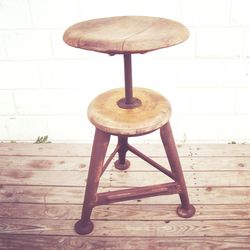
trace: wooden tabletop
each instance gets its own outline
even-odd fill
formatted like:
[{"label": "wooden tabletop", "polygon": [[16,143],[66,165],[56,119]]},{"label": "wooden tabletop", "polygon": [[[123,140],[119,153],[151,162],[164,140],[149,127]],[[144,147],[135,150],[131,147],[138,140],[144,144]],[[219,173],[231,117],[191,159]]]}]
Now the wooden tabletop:
[{"label": "wooden tabletop", "polygon": [[67,44],[73,47],[89,50],[111,54],[142,53],[179,44],[187,39],[189,35],[187,28],[182,24],[172,20],[157,17],[139,16],[120,16],[116,17],[110,17],[90,20],[78,23],[68,28],[65,32],[63,38]]}]

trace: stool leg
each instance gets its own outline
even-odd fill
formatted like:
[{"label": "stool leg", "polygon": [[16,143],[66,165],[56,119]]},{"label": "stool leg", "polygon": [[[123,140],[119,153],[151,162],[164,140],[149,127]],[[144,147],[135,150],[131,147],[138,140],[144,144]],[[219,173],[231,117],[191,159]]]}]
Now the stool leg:
[{"label": "stool leg", "polygon": [[126,161],[126,154],[128,150],[128,146],[127,148],[128,142],[128,137],[124,136],[119,136],[118,139],[118,144],[121,145],[119,150],[118,152],[118,156],[119,156],[118,160],[114,163],[116,168],[120,170],[125,170],[130,167],[130,163],[127,159]]},{"label": "stool leg", "polygon": [[181,202],[181,204],[177,209],[177,214],[181,217],[187,218],[191,217],[195,214],[195,210],[194,206],[190,204],[190,203],[186,186],[185,181],[183,174],[181,165],[178,154],[173,136],[171,127],[169,122],[162,127],[161,126],[160,133],[161,137],[168,159],[171,169],[174,175],[175,175],[176,181],[180,186],[181,187],[181,191],[179,194]]},{"label": "stool leg", "polygon": [[75,231],[79,234],[84,235],[90,233],[93,229],[93,224],[90,219],[92,211],[95,205],[96,199],[96,195],[100,178],[101,175],[105,157],[109,143],[110,138],[110,134],[102,132],[101,130],[96,129],[94,140],[92,148],[91,158],[89,168],[87,182],[86,186],[81,218],[75,225]]}]

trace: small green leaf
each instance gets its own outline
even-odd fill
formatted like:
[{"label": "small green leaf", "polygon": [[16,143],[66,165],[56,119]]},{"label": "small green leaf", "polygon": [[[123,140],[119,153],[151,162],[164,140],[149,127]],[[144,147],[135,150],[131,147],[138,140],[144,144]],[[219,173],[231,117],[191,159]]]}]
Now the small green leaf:
[{"label": "small green leaf", "polygon": [[38,136],[38,137],[34,143],[35,144],[43,144],[50,143],[52,142],[48,141],[48,135],[44,136]]}]

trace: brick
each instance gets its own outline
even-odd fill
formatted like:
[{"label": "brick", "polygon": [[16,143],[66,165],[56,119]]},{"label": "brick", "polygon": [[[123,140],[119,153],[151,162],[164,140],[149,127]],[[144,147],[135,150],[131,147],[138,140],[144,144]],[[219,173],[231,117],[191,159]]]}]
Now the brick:
[{"label": "brick", "polygon": [[10,61],[6,61],[4,62],[0,62],[1,74],[0,90],[1,89],[14,89],[33,88],[37,88],[41,86],[40,83],[38,65],[36,62],[22,62]]},{"label": "brick", "polygon": [[168,88],[164,93],[160,92],[165,95],[170,102],[171,103],[173,115],[178,114],[183,114],[190,113],[191,111],[191,100],[190,89],[186,88]]},{"label": "brick", "polygon": [[250,56],[250,29],[247,29],[246,34],[244,48],[244,57],[248,58],[249,60]]},{"label": "brick", "polygon": [[219,117],[219,141],[223,142],[224,141],[229,143],[233,141],[237,142],[238,143],[249,143],[250,141],[250,134],[248,133],[250,125],[250,115],[248,114],[242,115],[238,115],[232,114],[234,115],[224,115]]},{"label": "brick", "polygon": [[4,35],[7,53],[8,58],[14,60],[24,60],[41,59],[45,59],[52,58],[52,50],[51,45],[50,36],[49,32],[45,31],[19,31],[17,32],[6,32]]},{"label": "brick", "polygon": [[183,22],[184,23],[189,26],[213,26],[211,25],[218,26],[224,26],[229,24],[230,2],[230,0],[191,0],[187,1],[185,0],[181,0],[182,11],[182,15],[181,15]]},{"label": "brick", "polygon": [[86,94],[83,90],[77,90],[65,89],[59,90],[22,90],[14,91],[14,95],[18,113],[24,115],[36,115],[59,114],[86,114],[86,112],[88,105],[91,100],[91,96]]},{"label": "brick", "polygon": [[5,141],[9,140],[9,136],[7,128],[6,121],[9,118],[5,117],[0,117],[0,143],[1,141]]},{"label": "brick", "polygon": [[249,71],[248,64],[247,60],[237,59],[233,59],[235,60],[225,60],[225,68],[224,73],[223,71],[224,77],[223,86],[228,87],[245,87],[250,86],[250,76]]},{"label": "brick", "polygon": [[0,60],[6,59],[6,55],[7,57],[6,53],[4,41],[3,37],[0,33]]},{"label": "brick", "polygon": [[79,11],[78,0],[70,0],[72,1],[64,0],[42,0],[44,1],[38,0],[29,1],[32,14],[32,18],[33,22],[35,28],[66,28],[74,23],[79,22]]},{"label": "brick", "polygon": [[47,124],[46,117],[25,116],[11,116],[6,122],[6,123],[9,133],[10,140],[27,141],[35,142],[35,141],[39,135],[40,136],[48,135]]},{"label": "brick", "polygon": [[133,1],[135,0],[126,0],[126,4],[122,4],[118,1],[114,0],[98,1],[100,0],[92,0],[87,3],[80,0],[81,10],[81,15],[83,19],[91,19],[101,17],[115,16],[126,15],[138,15],[138,13],[143,13],[143,15],[155,16],[166,17],[172,19],[180,19],[180,8],[179,1],[173,0],[155,0],[152,5],[152,1],[139,0]]},{"label": "brick", "polygon": [[15,114],[15,107],[13,97],[11,92],[7,91],[0,91],[0,115],[8,115]]},{"label": "brick", "polygon": [[64,44],[63,38],[64,30],[59,30],[61,31],[55,31],[51,34],[52,40],[53,53],[55,57],[55,58],[64,59],[64,58],[71,59],[76,59],[74,58],[80,59],[87,58],[85,57],[95,55],[98,53],[94,53],[89,51],[73,48],[75,47],[68,46],[65,42]]},{"label": "brick", "polygon": [[243,45],[244,33],[241,29],[233,28],[204,28],[197,31],[197,57],[202,58],[238,58],[242,56]]},{"label": "brick", "polygon": [[60,142],[65,141],[70,142],[68,141],[75,142],[82,141],[91,143],[94,137],[94,132],[95,130],[93,125],[88,121],[87,116],[83,115],[77,115],[79,116],[73,115],[67,115],[63,116],[49,116],[48,119],[48,132],[49,136],[54,143],[55,141]]},{"label": "brick", "polygon": [[12,1],[6,0],[0,0],[0,29],[16,29],[27,28],[31,28],[31,19],[28,4],[28,0],[10,0]]},{"label": "brick", "polygon": [[249,27],[250,23],[250,14],[249,16],[250,5],[249,0],[232,0],[231,15],[231,21],[232,25]]},{"label": "brick", "polygon": [[232,88],[203,88],[199,89],[197,88],[190,91],[191,101],[192,99],[191,106],[192,113],[207,114],[231,114],[235,112],[235,94],[236,90]]},{"label": "brick", "polygon": [[197,59],[193,60],[192,59],[188,60],[179,60],[178,63],[177,79],[176,84],[177,86],[186,87],[217,87],[221,86],[225,78],[225,74],[224,70],[225,68],[225,64],[224,60],[202,59]]},{"label": "brick", "polygon": [[41,69],[40,68],[42,85],[45,88],[76,88],[88,91],[89,95],[95,96],[96,94],[107,90],[107,89],[116,87],[123,86],[123,64],[121,56],[114,57],[110,57],[102,55],[98,60],[90,60],[74,61],[72,60],[66,61],[40,63]]},{"label": "brick", "polygon": [[186,115],[173,115],[171,122],[176,141],[178,141],[178,143],[192,143],[213,142],[218,142],[218,116],[216,115],[206,115],[202,114],[196,115],[190,115],[184,114]]},{"label": "brick", "polygon": [[81,87],[87,79],[84,79],[84,73],[83,75],[84,70],[85,62],[78,62],[72,61],[68,60],[70,61],[50,61],[40,62],[39,65],[40,78],[41,82],[43,88],[74,88]]},{"label": "brick", "polygon": [[[134,56],[133,65],[133,81],[135,86],[139,86],[148,88],[152,88],[156,90],[159,89],[164,89],[168,87],[176,85],[177,73],[177,65],[176,61],[171,60],[167,59],[161,59],[152,57],[145,55]],[[123,73],[122,65],[120,67],[120,72]]]},{"label": "brick", "polygon": [[238,88],[236,91],[236,113],[239,114],[250,114],[250,98],[249,100],[250,93],[250,89],[249,87],[247,88]]}]

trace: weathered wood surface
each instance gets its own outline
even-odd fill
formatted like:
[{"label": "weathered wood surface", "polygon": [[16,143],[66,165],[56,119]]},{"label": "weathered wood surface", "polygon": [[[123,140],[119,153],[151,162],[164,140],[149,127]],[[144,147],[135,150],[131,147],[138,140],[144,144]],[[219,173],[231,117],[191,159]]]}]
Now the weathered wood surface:
[{"label": "weathered wood surface", "polygon": [[[87,171],[38,171],[26,170],[2,169],[0,172],[0,183],[4,185],[40,185],[49,186],[47,185],[56,186],[84,186],[87,178]],[[207,171],[197,172],[185,172],[185,176],[188,187],[225,186],[250,186],[250,171],[245,171],[232,171],[228,172],[224,171],[217,171],[211,172]],[[158,184],[168,182],[172,180],[160,172],[133,172],[129,171],[123,172],[107,172],[103,175],[99,187],[120,187],[143,186],[153,184]]]},{"label": "weathered wood surface", "polygon": [[[34,171],[38,170],[55,171],[53,170],[75,171],[79,170],[83,171],[87,171],[90,158],[88,157],[69,157],[61,156],[63,157],[43,156],[1,156],[0,169],[13,169],[30,170]],[[182,157],[181,160],[182,166],[184,171],[233,171],[250,170],[250,157],[186,157]],[[131,164],[131,168],[130,166],[129,171],[141,171],[145,172],[152,171],[157,171],[153,167],[142,160],[134,157],[129,157]],[[169,163],[168,165],[167,159],[163,157],[153,157],[152,159],[165,167],[169,168]],[[112,162],[107,170],[108,171],[113,168]]]},{"label": "weathered wood surface", "polygon": [[143,250],[164,250],[168,249],[195,250],[207,249],[211,250],[218,249],[249,249],[250,241],[250,237],[182,237],[116,237],[99,237],[83,236],[85,237],[67,236],[59,236],[29,235],[20,235],[12,234],[8,235],[4,234],[0,234],[0,249],[17,250],[17,249],[28,250],[41,249],[52,250],[73,250],[77,249],[92,250],[126,250],[130,249]]},{"label": "weathered wood surface", "polygon": [[133,91],[135,97],[142,101],[141,105],[133,109],[128,109],[120,108],[116,103],[124,97],[124,88],[113,89],[99,95],[91,102],[88,108],[88,117],[95,127],[112,134],[125,135],[139,135],[151,132],[162,127],[162,126],[168,122],[171,115],[171,109],[170,104],[166,98],[153,90],[135,87]]},{"label": "weathered wood surface", "polygon": [[[108,205],[96,207],[93,211],[92,218],[98,220],[124,220],[124,218],[129,221],[138,220],[145,221],[149,220],[153,221],[162,220],[182,220],[184,219],[176,215],[176,211],[177,205],[173,204],[173,205],[154,204],[115,204],[111,205]],[[79,219],[81,211],[81,204],[28,204],[16,203],[14,207],[7,203],[2,203],[0,206],[0,218],[37,219],[49,219],[53,220],[62,219],[68,220],[69,219],[74,220]],[[197,211],[194,217],[189,218],[189,220],[237,220],[241,216],[250,220],[250,204],[245,204],[243,209],[238,205],[218,205],[220,204],[212,205],[203,205],[196,204],[195,206]]]},{"label": "weathered wood surface", "polygon": [[[86,156],[89,157],[91,152],[91,145],[78,143],[72,144],[73,143],[64,144],[60,143],[46,144],[15,143],[0,143],[0,156],[8,155],[11,156],[37,156],[76,157],[82,157]],[[207,157],[211,158],[216,157],[244,157],[242,156],[250,157],[250,144],[223,144],[187,145],[178,145],[178,151],[180,157]],[[158,144],[133,144],[133,138],[131,138],[130,143],[146,154],[151,157],[161,157],[165,156],[164,148]],[[110,153],[114,147],[114,145],[111,145],[108,153]],[[146,136],[143,137],[146,139]]]},{"label": "weathered wood surface", "polygon": [[[193,220],[171,221],[167,219],[163,221],[134,221],[136,220],[130,221],[124,220],[120,221],[104,220],[92,220],[95,224],[95,230],[91,235],[98,236],[107,236],[120,237],[125,235],[129,237],[135,237],[142,234],[145,237],[166,237],[187,236],[191,237],[204,236],[240,236],[249,237],[250,233],[249,220],[205,220],[207,221]],[[72,236],[76,234],[74,231],[74,225],[77,220],[57,220],[37,219],[39,220],[31,219],[17,219],[13,218],[11,219],[5,219],[0,221],[0,229],[2,233],[11,234],[24,234],[55,235],[63,235]]]},{"label": "weathered wood surface", "polygon": [[65,31],[63,39],[69,45],[73,47],[89,50],[111,54],[130,53],[144,53],[150,51],[175,45],[184,41],[188,38],[189,32],[185,26],[175,21],[163,18],[142,16],[119,16],[117,17],[101,18],[92,20],[88,20],[74,25],[70,27]]},{"label": "weathered wood surface", "polygon": [[[73,225],[80,215],[86,176],[89,162],[91,146],[82,144],[0,144],[0,249],[113,249],[117,250],[134,249],[250,249],[250,145],[183,145],[178,147],[181,158],[191,200],[197,211],[194,217],[187,219],[179,218],[176,213],[176,208],[179,203],[179,195],[162,196],[128,201],[94,208],[93,217],[95,229],[89,236],[78,236],[73,230]],[[99,191],[105,191],[163,182],[167,180],[163,174],[159,173],[152,167],[130,154],[131,168],[121,173],[111,165],[101,180]],[[163,148],[155,145],[138,145],[139,150],[151,156],[160,163],[168,167]],[[113,151],[111,146],[109,152]]]},{"label": "weathered wood surface", "polygon": [[[0,202],[9,202],[32,203],[36,203],[69,204],[81,204],[83,198],[84,188],[79,187],[75,187],[37,186],[14,186],[4,185],[0,187]],[[191,201],[195,204],[250,204],[250,187],[205,187],[203,188],[189,188],[189,194]],[[171,195],[169,196],[160,196],[142,199],[128,201],[124,201],[123,204],[179,204],[179,199],[177,195]],[[108,187],[106,188],[99,188],[99,192],[103,192],[115,190],[119,188]]]}]

